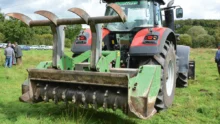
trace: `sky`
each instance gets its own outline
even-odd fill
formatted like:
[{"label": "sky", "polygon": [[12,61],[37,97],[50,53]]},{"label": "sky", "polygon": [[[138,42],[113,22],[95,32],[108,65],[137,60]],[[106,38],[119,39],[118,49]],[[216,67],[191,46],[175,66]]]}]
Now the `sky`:
[{"label": "sky", "polygon": [[[35,11],[40,10],[48,10],[54,13],[60,18],[66,18],[77,17],[76,15],[68,11],[67,10],[74,7],[78,7],[83,9],[88,12],[90,16],[100,16],[104,14],[105,8],[105,4],[100,4],[100,0],[0,0],[0,4],[1,12],[3,13],[18,12],[22,13],[32,18],[33,19],[42,19],[41,15],[34,14]],[[182,19],[189,19],[187,18],[196,19],[220,19],[220,0],[175,0],[174,6],[175,5],[180,5],[184,10],[184,18]],[[164,1],[168,1],[170,0],[166,0]]]}]

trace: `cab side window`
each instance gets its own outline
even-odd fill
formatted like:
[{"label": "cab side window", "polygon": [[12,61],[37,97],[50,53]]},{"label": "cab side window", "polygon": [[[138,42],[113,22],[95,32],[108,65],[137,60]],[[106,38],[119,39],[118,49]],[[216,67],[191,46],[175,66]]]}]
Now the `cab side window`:
[{"label": "cab side window", "polygon": [[157,3],[155,3],[155,12],[156,16],[155,14],[156,18],[155,18],[158,26],[162,26],[162,21],[161,16],[160,5]]}]

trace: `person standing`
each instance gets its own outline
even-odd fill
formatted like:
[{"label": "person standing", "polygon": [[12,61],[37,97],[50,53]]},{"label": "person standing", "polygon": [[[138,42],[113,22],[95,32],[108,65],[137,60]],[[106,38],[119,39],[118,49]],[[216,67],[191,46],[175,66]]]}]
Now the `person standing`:
[{"label": "person standing", "polygon": [[5,61],[5,67],[7,67],[11,68],[12,64],[12,60],[13,56],[15,56],[14,50],[11,48],[11,43],[8,43],[6,49],[5,47],[5,51],[4,54],[6,58]]},{"label": "person standing", "polygon": [[17,65],[21,65],[22,63],[22,56],[23,56],[21,48],[18,44],[19,43],[15,42],[15,54]]},{"label": "person standing", "polygon": [[220,77],[220,44],[218,44],[218,49],[215,56],[215,62],[217,63],[217,67],[219,75]]},{"label": "person standing", "polygon": [[[14,55],[12,59],[12,64],[15,65],[16,65],[16,57]],[[12,44],[11,47],[15,52],[15,44]]]}]

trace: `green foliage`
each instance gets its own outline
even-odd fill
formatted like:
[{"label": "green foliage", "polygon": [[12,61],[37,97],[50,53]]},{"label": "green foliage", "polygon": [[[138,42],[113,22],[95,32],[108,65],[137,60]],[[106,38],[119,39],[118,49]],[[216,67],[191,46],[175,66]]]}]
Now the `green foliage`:
[{"label": "green foliage", "polygon": [[[4,22],[5,18],[4,14],[0,12],[0,22]],[[0,11],[1,11],[1,10],[0,9]]]},{"label": "green foliage", "polygon": [[[6,20],[5,19],[4,14],[0,12],[0,42],[5,41],[18,42],[18,44],[40,45],[52,45],[53,41],[53,37],[52,34],[51,29],[49,26],[41,27],[35,27],[31,28],[27,26],[22,22],[16,19],[10,18]],[[82,28],[81,25],[75,25],[71,26],[67,26],[66,29],[66,38],[68,38],[69,39],[67,45],[67,46],[71,46],[71,43],[69,43],[75,39],[75,38],[79,33]]]},{"label": "green foliage", "polygon": [[21,22],[16,20],[8,20],[4,22],[4,26],[2,30],[2,33],[5,35],[6,39],[7,40],[12,42],[16,41],[20,44],[22,44],[23,41],[28,41],[26,40],[32,39],[34,33],[33,30],[28,27]]},{"label": "green foliage", "polygon": [[42,40],[41,44],[48,45],[52,45],[53,43],[53,35],[49,34],[43,34],[42,36],[41,34]]},{"label": "green foliage", "polygon": [[44,26],[40,27],[33,27],[32,30],[33,30],[35,34],[43,35],[44,34],[52,34],[51,29],[49,26],[44,27]]},{"label": "green foliage", "polygon": [[220,26],[220,24],[219,20],[206,20],[202,19],[198,20],[186,19],[188,20],[179,20],[175,21],[176,26],[177,25],[180,25],[181,27],[185,25],[194,26],[199,26],[206,27],[215,28]]},{"label": "green foliage", "polygon": [[0,33],[0,43],[4,42],[5,38],[4,34]]},{"label": "green foliage", "polygon": [[194,42],[196,38],[200,35],[205,34],[207,34],[207,31],[201,26],[195,26],[191,27],[186,33],[189,34],[192,38],[193,42]]},{"label": "green foliage", "polygon": [[75,40],[77,35],[79,34],[82,29],[82,26],[80,25],[68,25],[65,30],[65,32],[66,38],[67,38],[73,41],[74,40]]},{"label": "green foliage", "polygon": [[181,34],[180,37],[180,41],[176,42],[180,45],[184,45],[192,47],[192,39],[190,35],[186,34]]},{"label": "green foliage", "polygon": [[27,42],[27,44],[40,45],[52,45],[53,43],[53,36],[50,34],[44,34],[42,35],[36,34],[35,33],[32,40]]},{"label": "green foliage", "polygon": [[180,28],[176,29],[176,33],[180,34],[184,34],[193,26],[185,25],[184,25]]},{"label": "green foliage", "polygon": [[218,20],[201,20],[203,19],[197,20],[188,19],[186,20],[181,20],[175,21],[176,32],[180,34],[185,34],[185,33],[189,34],[192,38],[193,46],[197,47],[201,46],[198,43],[198,41],[195,41],[199,35],[204,34],[208,34],[214,37],[215,39],[215,40],[211,46],[214,47],[220,42],[220,21]]},{"label": "green foliage", "polygon": [[218,29],[215,29],[215,34],[214,35],[216,42],[216,44],[215,45],[217,46],[219,42],[220,44],[220,28],[216,28]]},{"label": "green foliage", "polygon": [[193,47],[196,48],[202,47],[203,48],[211,48],[215,47],[215,38],[213,36],[206,34],[202,34],[198,36],[193,43]]},{"label": "green foliage", "polygon": [[188,19],[184,21],[186,25],[193,25],[193,20],[192,19]]},{"label": "green foliage", "polygon": [[[192,44],[193,48],[204,47],[206,46],[204,45],[209,45],[209,46],[206,47],[210,47],[215,45],[210,45],[211,44],[209,43],[213,43],[215,42],[215,38],[213,42],[213,37],[212,37],[209,35],[208,35],[206,30],[201,26],[194,26],[190,28],[187,32],[187,34],[189,34],[191,36],[192,40]],[[208,39],[201,39],[203,38],[210,38]],[[208,44],[207,42],[208,40]]]},{"label": "green foliage", "polygon": [[217,29],[209,27],[204,27],[204,28],[207,32],[209,35],[214,35],[215,34],[215,30]]},{"label": "green foliage", "polygon": [[66,38],[65,39],[65,47],[66,47],[70,48],[72,45],[72,41],[70,39]]},{"label": "green foliage", "polygon": [[41,35],[37,34],[34,34],[32,39],[31,42],[32,40],[32,45],[40,45],[42,40],[42,39]]}]

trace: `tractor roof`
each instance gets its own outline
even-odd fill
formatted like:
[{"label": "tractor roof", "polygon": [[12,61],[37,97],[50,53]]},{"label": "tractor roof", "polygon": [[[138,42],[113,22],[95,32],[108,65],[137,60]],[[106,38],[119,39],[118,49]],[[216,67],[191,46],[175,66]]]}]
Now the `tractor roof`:
[{"label": "tractor roof", "polygon": [[[102,0],[103,2],[110,3],[121,2],[125,2],[138,1],[144,1],[142,0]],[[165,5],[165,4],[164,0],[154,0],[160,4],[161,5]],[[150,1],[154,1],[153,0],[152,0],[148,0]]]}]

